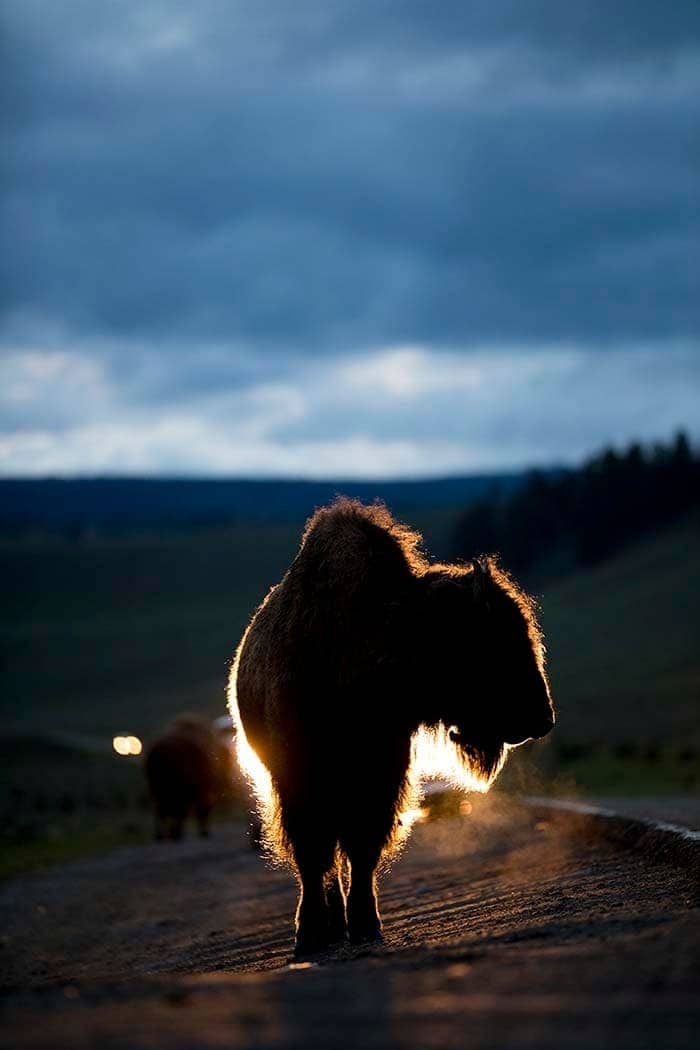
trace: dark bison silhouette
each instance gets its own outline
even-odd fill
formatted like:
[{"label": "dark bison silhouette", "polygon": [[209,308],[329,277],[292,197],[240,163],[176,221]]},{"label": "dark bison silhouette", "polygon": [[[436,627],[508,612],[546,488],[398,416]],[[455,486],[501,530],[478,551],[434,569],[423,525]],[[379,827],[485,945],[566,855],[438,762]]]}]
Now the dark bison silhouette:
[{"label": "dark bison silhouette", "polygon": [[[501,768],[508,746],[546,735],[555,719],[545,672],[542,641],[532,602],[491,556],[462,565],[429,563],[420,550],[421,535],[394,521],[387,508],[342,498],[315,513],[306,526],[299,551],[281,582],[272,589],[251,620],[234,660],[229,687],[230,709],[239,726],[239,745],[251,748],[269,773],[272,803],[266,807],[267,840],[295,869],[302,887],[296,917],[296,953],[317,951],[348,935],[353,943],[377,938],[382,934],[376,896],[376,867],[396,843],[408,789],[412,738],[420,726],[440,727],[465,769],[487,784]],[[347,867],[350,872],[347,899],[341,873]]]},{"label": "dark bison silhouette", "polygon": [[186,819],[190,811],[194,813],[201,837],[208,834],[210,814],[214,804],[231,790],[232,761],[230,747],[207,719],[194,715],[187,714],[177,717],[158,738],[149,745],[145,757],[145,773],[155,813],[155,838],[178,839],[182,837]]}]

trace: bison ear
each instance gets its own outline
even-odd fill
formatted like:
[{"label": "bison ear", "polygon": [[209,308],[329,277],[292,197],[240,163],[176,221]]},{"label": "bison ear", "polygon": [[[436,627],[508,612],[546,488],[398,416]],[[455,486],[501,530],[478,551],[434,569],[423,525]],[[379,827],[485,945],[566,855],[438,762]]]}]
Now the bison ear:
[{"label": "bison ear", "polygon": [[418,578],[422,600],[427,601],[429,608],[449,608],[451,602],[458,599],[461,588],[458,581],[447,573],[440,571],[426,573],[423,577]]}]

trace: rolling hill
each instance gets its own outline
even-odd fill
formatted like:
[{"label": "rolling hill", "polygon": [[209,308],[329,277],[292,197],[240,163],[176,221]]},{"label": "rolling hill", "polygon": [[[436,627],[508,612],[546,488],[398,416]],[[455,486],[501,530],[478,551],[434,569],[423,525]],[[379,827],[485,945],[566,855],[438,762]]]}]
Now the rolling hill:
[{"label": "rolling hill", "polygon": [[[298,543],[297,525],[260,523],[192,533],[101,534],[75,539],[45,533],[0,543],[0,840],[7,846],[6,874],[149,834],[143,779],[138,765],[111,756],[111,735],[126,731],[148,739],[167,719],[186,709],[222,714],[228,663],[252,610],[283,571]],[[544,586],[541,601],[553,688],[559,711],[558,726],[545,742],[519,749],[502,783],[532,791],[550,790],[624,794],[696,792],[700,786],[700,646],[700,518],[696,515],[631,547],[607,562]],[[438,556],[445,555],[456,513],[445,510],[412,514],[411,523],[425,530],[429,548]]]},{"label": "rolling hill", "polygon": [[[0,571],[3,581],[0,627],[2,664],[1,723],[5,731],[52,729],[105,734],[125,729],[147,734],[172,714],[191,707],[220,714],[228,661],[253,609],[282,572],[296,548],[298,528],[283,524],[253,524],[188,535],[101,536],[77,542],[58,537],[0,543]],[[662,533],[639,542],[600,566],[573,574],[547,586],[540,597],[552,678],[560,710],[559,738],[578,740],[698,739],[700,699],[700,518],[695,514]],[[413,515],[412,520],[425,531],[437,556],[444,552],[453,515],[446,511]]]},{"label": "rolling hill", "polygon": [[586,571],[578,571],[548,587],[541,598],[542,618],[548,644],[551,675],[560,710],[560,736],[577,740],[600,741],[665,741],[700,745],[700,515],[695,513],[665,530],[634,544],[610,560]]},{"label": "rolling hill", "polygon": [[0,479],[0,535],[37,530],[79,534],[89,530],[114,533],[147,529],[165,531],[248,523],[302,523],[314,508],[327,503],[339,493],[369,502],[381,498],[397,512],[462,508],[497,491],[505,494],[523,483],[524,472],[414,480],[367,481],[340,479],[330,481],[242,479],[113,478],[75,479]]}]

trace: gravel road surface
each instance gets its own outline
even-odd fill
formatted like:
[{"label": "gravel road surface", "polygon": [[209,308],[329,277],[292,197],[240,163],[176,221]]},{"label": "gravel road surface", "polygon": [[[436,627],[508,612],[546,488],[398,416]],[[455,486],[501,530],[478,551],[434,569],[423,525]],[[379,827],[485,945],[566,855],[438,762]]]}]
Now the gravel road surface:
[{"label": "gravel road surface", "polygon": [[212,1047],[427,1048],[655,1048],[696,1047],[700,1025],[700,893],[694,864],[662,861],[641,851],[620,849],[556,814],[549,820],[493,795],[474,807],[472,814],[418,824],[408,847],[381,882],[385,940],[380,947],[341,950],[303,965],[293,963],[291,921],[296,893],[288,873],[268,868],[249,847],[240,826],[220,828],[212,840],[137,847],[6,884],[0,892],[3,1047],[201,1050]]}]

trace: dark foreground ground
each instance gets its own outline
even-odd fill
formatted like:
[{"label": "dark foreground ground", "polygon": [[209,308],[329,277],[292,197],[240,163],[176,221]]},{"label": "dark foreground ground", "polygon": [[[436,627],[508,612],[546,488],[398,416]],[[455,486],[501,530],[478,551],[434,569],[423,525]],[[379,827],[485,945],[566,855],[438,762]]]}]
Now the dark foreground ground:
[{"label": "dark foreground ground", "polygon": [[700,898],[693,863],[665,862],[640,851],[628,851],[585,834],[559,815],[546,818],[490,798],[469,816],[434,821],[417,826],[411,844],[381,884],[386,940],[380,948],[341,951],[312,963],[292,964],[291,922],[296,890],[286,873],[266,869],[236,826],[221,830],[212,841],[149,845],[7,884],[0,895],[4,1047],[198,1048],[219,1047],[396,1047],[671,1048],[696,1046],[700,1022]]}]

